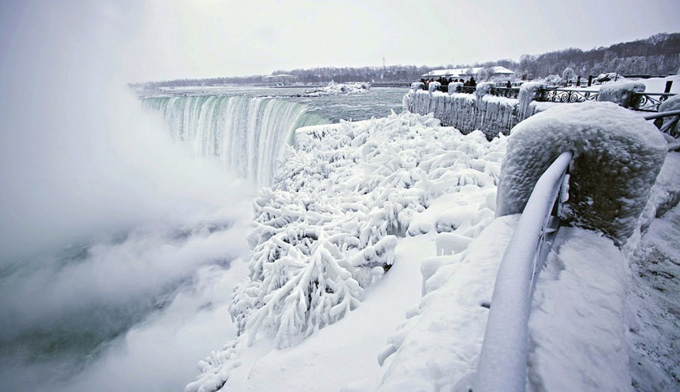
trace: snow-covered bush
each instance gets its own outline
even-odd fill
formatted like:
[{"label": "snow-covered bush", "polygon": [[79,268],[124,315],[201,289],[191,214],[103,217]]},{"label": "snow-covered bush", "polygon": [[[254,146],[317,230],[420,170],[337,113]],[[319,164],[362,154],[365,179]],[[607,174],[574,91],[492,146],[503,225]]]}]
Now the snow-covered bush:
[{"label": "snow-covered bush", "polygon": [[411,91],[416,91],[421,90],[424,85],[424,83],[420,82],[415,82],[411,83]]},{"label": "snow-covered bush", "polygon": [[538,95],[539,91],[546,88],[546,83],[541,81],[536,82],[529,82],[522,84],[519,91],[518,100],[518,116],[520,121],[527,118],[533,114],[533,111],[530,110],[530,105]]},{"label": "snow-covered bush", "polygon": [[627,108],[631,106],[635,93],[640,93],[645,91],[645,85],[640,82],[619,81],[605,84],[600,87],[599,93],[597,99],[599,101],[613,102]]},{"label": "snow-covered bush", "polygon": [[477,97],[478,102],[481,100],[484,95],[490,94],[492,89],[495,85],[495,83],[493,82],[482,82],[477,84],[475,92],[475,96]]},{"label": "snow-covered bush", "polygon": [[[198,365],[202,372],[197,381],[187,386],[187,391],[215,391],[224,384],[247,344],[265,336],[271,337],[279,348],[292,345],[321,328],[337,321],[361,303],[364,289],[383,276],[394,261],[394,251],[397,236],[414,236],[432,232],[457,230],[456,235],[473,239],[493,218],[493,200],[506,138],[499,138],[489,143],[480,131],[465,136],[453,128],[441,126],[432,115],[424,116],[406,112],[380,119],[301,128],[296,135],[297,150],[287,149],[273,188],[262,190],[255,202],[255,226],[249,238],[252,248],[249,264],[249,279],[236,289],[230,311],[241,335],[223,350],[212,354]],[[456,194],[466,201],[471,193],[481,196],[479,204],[485,208],[461,206],[445,210],[448,214],[428,214],[431,200],[447,193],[455,205]],[[448,238],[439,245],[461,251],[467,238]]]},{"label": "snow-covered bush", "polygon": [[575,78],[575,73],[573,69],[574,68],[568,67],[563,70],[561,81],[565,84],[566,84],[571,80]]},{"label": "snow-covered bush", "polygon": [[428,87],[428,91],[430,94],[436,91],[438,91],[441,85],[441,83],[433,81],[429,83]]},{"label": "snow-covered bush", "polygon": [[570,171],[569,199],[562,218],[581,227],[600,230],[619,244],[625,243],[636,227],[636,222],[648,199],[650,190],[663,163],[666,155],[666,142],[656,128],[636,114],[610,103],[586,102],[581,104],[557,106],[535,115],[517,125],[512,132],[502,170],[497,196],[497,216],[521,213],[538,178],[560,153],[573,150],[574,156]]},{"label": "snow-covered bush", "polygon": [[[680,110],[680,95],[676,95],[669,98],[663,102],[659,106],[659,112],[664,112],[669,111]],[[680,122],[678,122],[673,128],[668,131],[669,135],[676,137],[676,138],[680,136]],[[670,117],[665,117],[663,121],[664,125],[669,122],[673,121],[679,116],[672,116]]]}]

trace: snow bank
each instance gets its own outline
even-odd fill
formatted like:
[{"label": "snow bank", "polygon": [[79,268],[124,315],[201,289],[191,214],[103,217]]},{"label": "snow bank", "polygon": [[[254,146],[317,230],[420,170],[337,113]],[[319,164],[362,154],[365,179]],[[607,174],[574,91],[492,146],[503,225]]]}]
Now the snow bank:
[{"label": "snow bank", "polygon": [[[680,352],[677,348],[677,344],[680,340],[680,314],[676,311],[680,306],[680,282],[677,277],[680,276],[680,251],[677,244],[677,239],[680,235],[680,207],[676,206],[661,218],[653,221],[631,260],[632,280],[627,297],[627,337],[630,347],[630,366],[633,383],[637,390],[666,392],[677,391],[680,368]],[[677,190],[677,179],[675,185]]]},{"label": "snow bank", "polygon": [[625,242],[635,229],[637,221],[646,203],[653,185],[666,156],[666,142],[656,128],[636,114],[610,103],[587,102],[579,104],[558,106],[536,115],[517,125],[512,132],[502,170],[498,193],[498,216],[521,213],[538,178],[560,153],[569,150],[575,152],[571,167],[569,199],[562,218],[582,227],[599,230],[620,244]]},{"label": "snow bank", "polygon": [[420,306],[407,315],[408,321],[388,339],[388,345],[379,358],[385,363],[386,370],[378,391],[445,391],[467,392],[471,386],[482,342],[496,275],[503,253],[514,231],[519,215],[498,218],[487,226],[463,253],[427,259],[422,267],[425,290]]},{"label": "snow bank", "polygon": [[336,95],[348,95],[361,94],[369,92],[371,87],[370,83],[345,83],[347,84],[340,83],[330,82],[327,86],[320,89],[306,91],[302,96],[309,97],[314,97]]},{"label": "snow bank", "polygon": [[[490,139],[500,134],[508,135],[510,131],[522,118],[517,115],[517,100],[506,98],[494,97],[486,95],[481,100],[472,94],[461,94],[449,92],[449,94],[437,92],[430,94],[424,91],[411,90],[404,96],[403,103],[404,109],[413,113],[424,114],[433,113],[434,117],[441,120],[442,124],[455,127],[465,133],[469,133],[475,130],[480,130]],[[534,114],[538,107],[532,103],[525,112],[527,116]]]},{"label": "snow bank", "polygon": [[[504,138],[488,142],[480,131],[465,136],[453,128],[441,127],[435,118],[406,112],[376,120],[301,128],[296,133],[296,150],[289,148],[272,189],[264,188],[255,203],[255,228],[249,237],[253,250],[250,257],[249,279],[236,289],[230,311],[242,335],[220,352],[215,352],[200,364],[203,373],[197,381],[187,386],[187,391],[216,390],[226,382],[233,368],[238,367],[249,343],[273,338],[275,347],[288,347],[344,317],[364,299],[364,290],[384,275],[392,267],[397,236],[415,236],[428,233],[451,232],[472,239],[494,218],[493,203],[505,142]],[[439,213],[429,212],[431,202],[446,199],[446,194],[455,194],[459,201],[457,208],[437,208]],[[462,251],[467,239],[443,240],[442,244]],[[470,199],[475,200],[474,207],[466,206]]]},{"label": "snow bank", "polygon": [[645,91],[645,86],[642,82],[621,81],[616,82],[612,82],[602,85],[599,90],[599,94],[596,100],[602,102],[602,101],[613,102],[626,108],[630,107],[633,103],[634,93],[640,93]]}]

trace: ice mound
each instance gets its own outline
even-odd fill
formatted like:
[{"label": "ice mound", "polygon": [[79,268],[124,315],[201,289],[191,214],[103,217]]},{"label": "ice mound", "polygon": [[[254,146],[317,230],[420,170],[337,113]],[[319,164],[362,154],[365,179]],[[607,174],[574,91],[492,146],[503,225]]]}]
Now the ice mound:
[{"label": "ice mound", "polygon": [[538,178],[560,153],[570,150],[575,153],[570,172],[569,200],[562,218],[584,228],[600,230],[619,244],[623,244],[635,229],[637,220],[644,208],[653,185],[666,156],[667,146],[664,138],[654,126],[635,113],[611,103],[588,102],[579,104],[558,106],[537,114],[517,125],[512,132],[502,170],[497,196],[497,216],[521,213]]},{"label": "ice mound", "polygon": [[370,83],[338,83],[332,82],[320,89],[306,91],[302,95],[306,97],[314,97],[336,95],[348,95],[361,94],[369,92],[371,87]]}]

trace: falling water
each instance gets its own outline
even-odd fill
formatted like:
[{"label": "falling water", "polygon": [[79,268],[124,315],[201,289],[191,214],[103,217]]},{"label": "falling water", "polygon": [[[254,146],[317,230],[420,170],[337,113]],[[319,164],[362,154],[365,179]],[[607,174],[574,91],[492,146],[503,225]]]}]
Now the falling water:
[{"label": "falling water", "polygon": [[330,122],[319,115],[311,113],[306,105],[281,99],[258,97],[230,96],[191,96],[187,97],[168,97],[143,99],[143,106],[160,112],[168,125],[174,139],[189,143],[197,154],[209,157],[214,156],[232,172],[260,186],[269,185],[273,177],[279,155],[284,145],[292,141],[295,129],[304,126]]}]

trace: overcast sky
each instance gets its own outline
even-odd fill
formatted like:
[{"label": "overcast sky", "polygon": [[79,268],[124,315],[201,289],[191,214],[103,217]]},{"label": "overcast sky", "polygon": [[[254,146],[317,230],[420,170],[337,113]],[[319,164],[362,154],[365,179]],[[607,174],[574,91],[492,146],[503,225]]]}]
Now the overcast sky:
[{"label": "overcast sky", "polygon": [[[508,58],[518,61],[521,54],[537,54],[571,47],[587,49],[643,38],[662,32],[680,32],[680,0],[578,0],[568,1],[532,0],[503,1],[431,0],[407,1],[361,0],[326,1],[310,0],[150,0],[65,1],[59,2],[29,0],[3,6],[2,55],[7,55],[7,40],[48,40],[52,49],[73,48],[75,40],[81,50],[99,51],[108,46],[131,80],[149,80],[266,74],[276,70],[325,66],[380,66],[384,57],[386,64],[443,65],[482,62]],[[36,13],[45,12],[45,20],[36,19]]]}]

